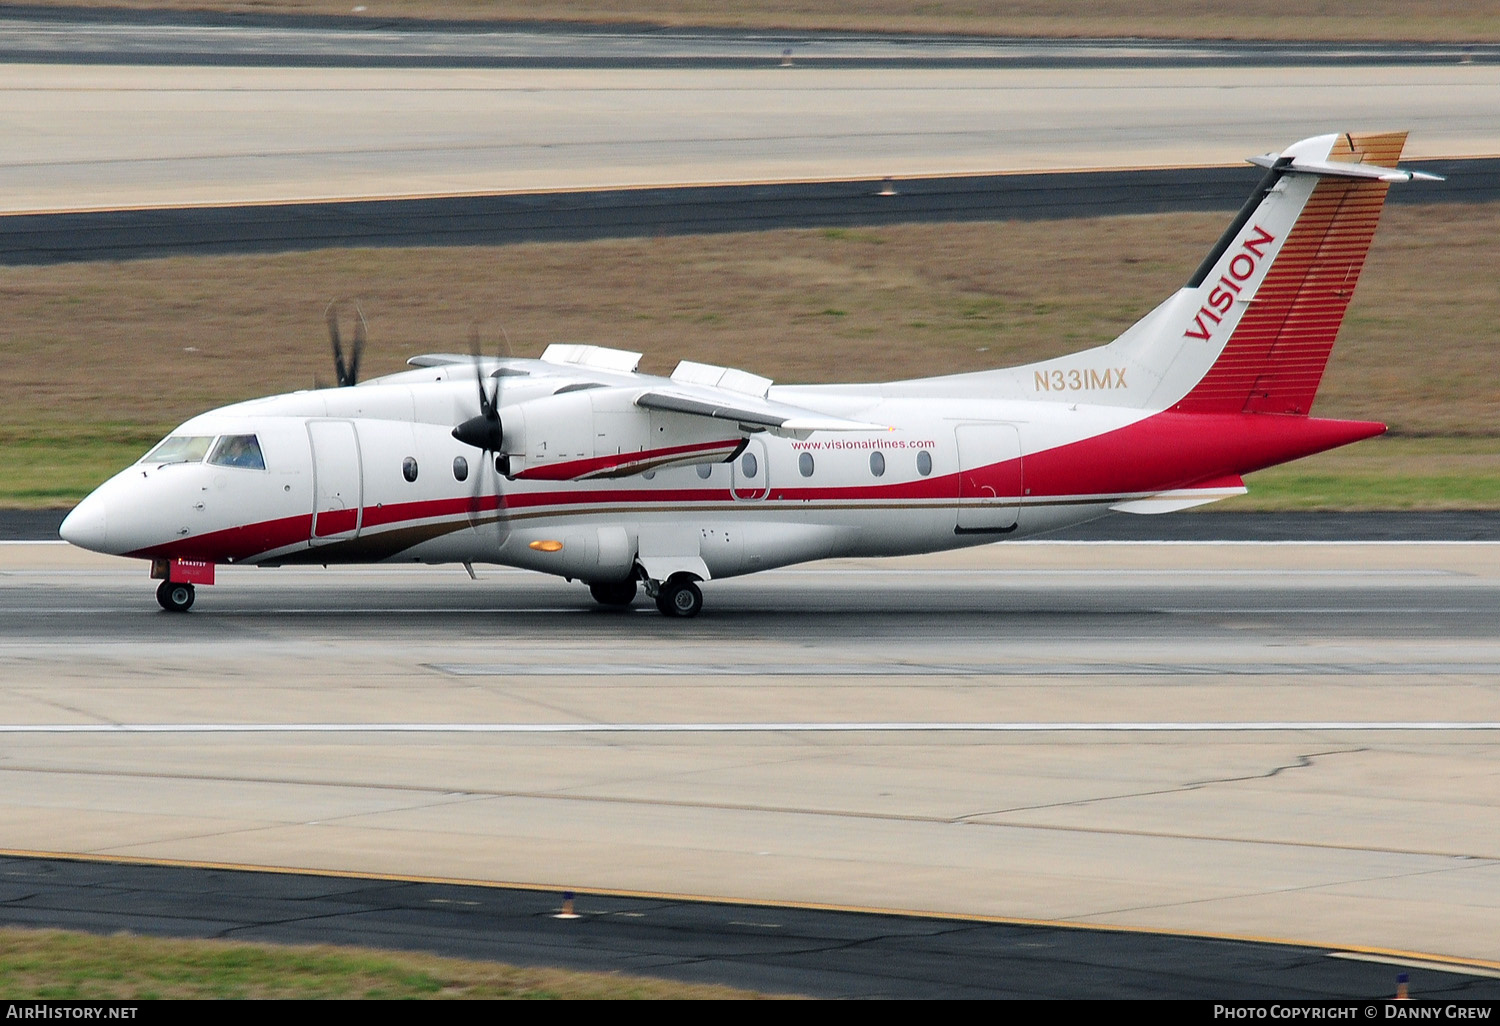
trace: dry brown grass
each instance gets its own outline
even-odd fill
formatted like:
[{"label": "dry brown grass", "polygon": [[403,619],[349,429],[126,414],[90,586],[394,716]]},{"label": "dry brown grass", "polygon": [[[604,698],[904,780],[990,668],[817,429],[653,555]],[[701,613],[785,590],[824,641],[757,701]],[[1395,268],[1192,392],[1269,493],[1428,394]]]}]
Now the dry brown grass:
[{"label": "dry brown grass", "polygon": [[[787,382],[878,380],[979,369],[1031,361],[1107,342],[1181,283],[1225,224],[1224,215],[1184,214],[1066,221],[930,225],[467,248],[336,250],[268,256],[189,258],[0,269],[0,390],[6,406],[0,437],[9,457],[0,468],[0,503],[49,506],[76,498],[179,421],[212,406],[332,379],[322,312],[330,297],[358,295],[372,329],[366,376],[398,370],[413,353],[465,350],[475,321],[492,351],[504,327],[518,355],[538,355],[548,342],[590,342],[643,351],[645,369],[665,373],[681,358],[737,366]],[[1446,453],[1459,463],[1443,470],[1453,480],[1475,479],[1439,503],[1500,506],[1500,345],[1500,306],[1489,269],[1500,265],[1500,205],[1403,207],[1388,209],[1315,409],[1317,414],[1383,420],[1407,438],[1478,438],[1479,444],[1387,451],[1412,474],[1437,473],[1434,457]],[[1418,481],[1409,490],[1419,505],[1437,502]],[[1386,471],[1366,467],[1373,482]]]},{"label": "dry brown grass", "polygon": [[[321,312],[331,296],[359,296],[372,329],[367,375],[397,370],[413,353],[466,350],[471,323],[479,322],[492,345],[503,325],[518,355],[536,355],[550,342],[579,341],[642,350],[647,370],[667,371],[681,358],[739,366],[786,382],[876,380],[995,367],[1047,357],[1107,341],[1181,283],[1227,220],[1223,215],[1179,215],[1044,222],[926,225],[471,248],[332,250],[284,255],[170,259],[0,268],[0,393],[7,401],[6,430],[56,429],[102,421],[156,431],[212,405],[307,386],[332,376]],[[1384,419],[1407,435],[1500,435],[1500,305],[1489,269],[1500,265],[1500,206],[1433,206],[1388,209],[1322,390],[1318,414]]]},{"label": "dry brown grass", "polygon": [[364,0],[357,6],[352,0],[108,0],[40,0],[48,6],[115,7],[257,13],[350,15],[355,6],[366,8],[356,16],[373,20],[394,17],[491,20],[545,20],[666,25],[912,32],[950,32],[1005,36],[1124,36],[1201,38],[1494,40],[1500,37],[1500,9],[1490,0],[1334,0],[1288,5],[1278,0],[929,0],[917,4],[906,0],[633,0],[621,4],[590,0]]}]

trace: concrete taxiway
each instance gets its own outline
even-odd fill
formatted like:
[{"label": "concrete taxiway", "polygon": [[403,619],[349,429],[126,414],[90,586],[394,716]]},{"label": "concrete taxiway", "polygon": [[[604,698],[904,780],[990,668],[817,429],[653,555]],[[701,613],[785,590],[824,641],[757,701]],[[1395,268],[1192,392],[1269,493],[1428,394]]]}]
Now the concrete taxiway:
[{"label": "concrete taxiway", "polygon": [[895,68],[637,69],[451,69],[144,67],[0,63],[0,109],[6,110],[7,145],[0,159],[0,213],[672,185],[686,183],[933,176],[1011,171],[1239,163],[1247,156],[1327,131],[1410,128],[1409,158],[1500,154],[1500,65],[1094,69]]},{"label": "concrete taxiway", "polygon": [[690,623],[595,610],[578,585],[482,567],[476,583],[455,568],[227,569],[186,617],[158,612],[141,566],[46,544],[0,546],[0,829],[10,849],[335,870],[1105,924],[1500,959],[1493,925],[1500,905],[1500,691],[1500,544],[1010,544],[922,558],[825,563],[708,585],[706,613]]}]

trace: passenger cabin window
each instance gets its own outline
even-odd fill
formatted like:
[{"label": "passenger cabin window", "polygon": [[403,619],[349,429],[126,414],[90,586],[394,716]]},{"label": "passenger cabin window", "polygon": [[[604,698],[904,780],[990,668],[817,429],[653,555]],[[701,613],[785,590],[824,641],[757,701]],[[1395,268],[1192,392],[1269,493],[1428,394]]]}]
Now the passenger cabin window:
[{"label": "passenger cabin window", "polygon": [[214,465],[246,469],[265,470],[262,452],[255,435],[226,435],[221,437],[213,449],[208,462]]},{"label": "passenger cabin window", "polygon": [[699,464],[696,468],[697,475],[702,479],[708,480],[712,473],[712,466],[708,464]]},{"label": "passenger cabin window", "polygon": [[811,477],[814,471],[814,458],[809,452],[803,452],[799,457],[799,471],[802,476],[807,477]]},{"label": "passenger cabin window", "polygon": [[213,436],[170,436],[140,459],[140,463],[158,464],[191,463],[201,462],[208,452]]},{"label": "passenger cabin window", "polygon": [[454,458],[452,469],[455,479],[460,482],[465,481],[468,475],[469,470],[467,461],[462,455]]},{"label": "passenger cabin window", "polygon": [[921,476],[929,476],[932,471],[932,459],[930,454],[927,450],[923,450],[918,453],[916,461],[917,469]]},{"label": "passenger cabin window", "polygon": [[417,460],[413,457],[409,456],[403,459],[402,467],[403,475],[406,481],[411,482],[416,482],[418,475],[418,465]]},{"label": "passenger cabin window", "polygon": [[873,476],[878,477],[883,476],[886,468],[885,459],[882,452],[876,451],[870,455],[870,469]]}]

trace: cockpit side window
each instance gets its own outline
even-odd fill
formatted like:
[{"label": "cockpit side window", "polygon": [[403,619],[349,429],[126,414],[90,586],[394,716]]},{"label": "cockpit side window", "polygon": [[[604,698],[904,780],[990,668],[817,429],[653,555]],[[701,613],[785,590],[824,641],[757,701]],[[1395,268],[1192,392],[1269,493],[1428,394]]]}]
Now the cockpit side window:
[{"label": "cockpit side window", "polygon": [[193,463],[202,461],[213,440],[213,436],[170,436],[140,459],[140,463],[154,464]]},{"label": "cockpit side window", "polygon": [[220,439],[209,457],[210,464],[235,468],[265,470],[265,465],[257,437],[253,435],[224,435]]}]

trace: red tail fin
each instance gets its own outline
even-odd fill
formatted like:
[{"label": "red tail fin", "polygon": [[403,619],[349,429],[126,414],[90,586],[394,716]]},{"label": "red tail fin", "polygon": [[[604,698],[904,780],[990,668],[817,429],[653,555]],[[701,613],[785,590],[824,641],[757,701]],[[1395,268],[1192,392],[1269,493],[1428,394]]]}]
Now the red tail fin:
[{"label": "red tail fin", "polygon": [[[1327,177],[1319,180],[1265,279],[1211,369],[1175,407],[1186,412],[1244,412],[1306,415],[1309,411],[1376,229],[1388,187],[1383,181]],[[1341,136],[1329,156],[1330,161],[1395,167],[1404,144],[1406,132]]]}]

